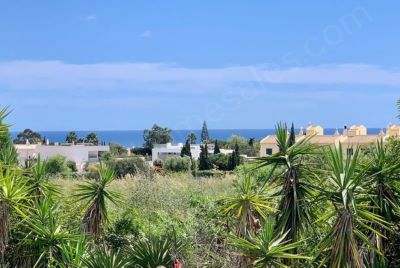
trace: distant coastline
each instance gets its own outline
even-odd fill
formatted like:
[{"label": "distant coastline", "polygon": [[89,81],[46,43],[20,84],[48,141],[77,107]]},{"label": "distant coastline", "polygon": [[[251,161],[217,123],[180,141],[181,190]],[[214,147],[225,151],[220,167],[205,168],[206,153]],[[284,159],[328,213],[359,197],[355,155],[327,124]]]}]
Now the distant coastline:
[{"label": "distant coastline", "polygon": [[[95,131],[101,140],[107,143],[117,143],[127,147],[136,146],[134,147],[143,146],[143,130],[110,130],[104,131],[98,130],[100,131]],[[274,134],[275,130],[273,129],[209,129],[209,134],[211,139],[226,140],[233,135],[236,135],[244,137],[248,139],[253,138],[259,140],[269,135]],[[201,133],[201,129],[195,130],[171,130],[171,134],[174,143],[186,142],[185,141],[189,133],[194,132],[199,140]],[[48,139],[52,142],[64,142],[68,131],[38,131],[42,137]],[[379,128],[368,128],[368,134],[378,134],[381,129]],[[324,131],[326,135],[333,134],[337,128],[325,128]],[[75,131],[80,138],[85,136],[91,131]],[[11,131],[11,135],[14,140],[19,131]],[[338,132],[342,132],[341,128]]]}]

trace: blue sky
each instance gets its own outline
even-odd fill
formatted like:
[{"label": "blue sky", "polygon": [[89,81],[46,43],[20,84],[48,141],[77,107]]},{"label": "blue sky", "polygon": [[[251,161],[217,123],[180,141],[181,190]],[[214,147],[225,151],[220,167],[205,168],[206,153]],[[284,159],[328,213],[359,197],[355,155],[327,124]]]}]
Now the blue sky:
[{"label": "blue sky", "polygon": [[298,127],[305,126],[309,121],[329,127],[340,127],[346,124],[363,123],[370,127],[384,127],[389,121],[396,122],[395,102],[400,96],[400,36],[398,27],[400,3],[369,1],[242,1],[156,1],[7,1],[0,2],[0,105],[9,105],[13,111],[9,119],[13,124],[13,130],[28,128],[39,130],[106,130],[143,129],[156,123],[176,129],[200,128],[203,120],[207,121],[210,128],[272,128],[277,121],[294,121]]}]

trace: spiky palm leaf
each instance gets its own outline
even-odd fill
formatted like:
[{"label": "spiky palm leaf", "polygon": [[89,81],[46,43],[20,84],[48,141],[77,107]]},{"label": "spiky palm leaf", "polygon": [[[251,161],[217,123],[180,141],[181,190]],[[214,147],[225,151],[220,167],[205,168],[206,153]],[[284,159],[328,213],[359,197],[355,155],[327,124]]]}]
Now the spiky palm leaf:
[{"label": "spiky palm leaf", "polygon": [[221,203],[220,210],[223,214],[234,215],[237,220],[237,225],[236,232],[239,237],[244,237],[250,232],[254,233],[258,227],[260,219],[256,217],[260,217],[263,219],[267,218],[268,213],[271,213],[275,211],[275,206],[268,194],[265,186],[261,188],[258,187],[256,181],[249,176],[246,176],[241,179],[235,184],[236,194],[233,196],[222,197],[219,201]]},{"label": "spiky palm leaf", "polygon": [[[395,218],[399,216],[400,210],[400,190],[395,183],[400,183],[400,163],[397,162],[396,154],[395,156],[386,146],[382,139],[372,147],[369,156],[370,157],[364,166],[366,173],[371,179],[365,182],[366,188],[369,188],[369,194],[373,197],[371,203],[372,203],[371,212],[375,213],[383,218],[388,222],[392,222]],[[383,252],[387,251],[387,238],[389,234],[386,229],[375,226],[385,237],[374,235],[371,242],[375,243],[377,248]],[[371,254],[370,261],[376,265],[380,264],[384,268],[386,261],[385,257],[378,254]]]},{"label": "spiky palm leaf", "polygon": [[82,259],[82,266],[80,267],[89,268],[120,268],[135,267],[130,265],[129,259],[124,256],[120,251],[115,251],[109,250],[103,246],[104,247],[98,247]]},{"label": "spiky palm leaf", "polygon": [[108,189],[110,185],[115,178],[113,168],[100,163],[98,171],[99,173],[99,178],[93,181],[90,181],[85,184],[78,185],[75,195],[78,199],[78,201],[85,201],[88,207],[83,218],[83,225],[84,231],[98,237],[102,230],[102,225],[108,221],[108,216],[106,202],[109,201],[115,204],[117,204],[120,200],[121,195]]},{"label": "spiky palm leaf", "polygon": [[32,195],[38,198],[43,198],[41,197],[49,198],[57,194],[61,194],[57,186],[53,184],[48,181],[47,173],[46,169],[47,169],[47,161],[41,161],[39,157],[28,171],[28,176],[29,183],[32,188]]},{"label": "spiky palm leaf", "polygon": [[239,250],[242,255],[249,259],[254,267],[289,267],[282,261],[286,260],[301,259],[312,259],[312,258],[297,254],[289,253],[301,245],[303,241],[300,241],[292,243],[287,238],[288,232],[284,233],[275,232],[275,225],[274,220],[271,218],[267,219],[259,235],[251,235],[247,238],[231,237],[231,244]]},{"label": "spiky palm leaf", "polygon": [[68,242],[77,240],[77,237],[64,230],[62,225],[59,222],[59,204],[53,202],[53,200],[49,198],[43,198],[35,200],[33,210],[25,219],[25,223],[29,230],[29,232],[23,242],[27,247],[33,250],[34,257],[37,257],[35,263],[34,267],[57,267],[57,264],[61,259],[62,246]]},{"label": "spiky palm leaf", "polygon": [[377,225],[386,228],[387,222],[377,215],[369,211],[370,207],[368,203],[370,196],[366,193],[362,187],[363,181],[368,180],[365,170],[361,169],[358,148],[353,155],[345,158],[341,143],[338,148],[329,147],[326,151],[326,158],[328,169],[324,178],[328,183],[328,189],[320,189],[327,200],[333,204],[334,210],[329,210],[326,214],[322,215],[318,221],[327,221],[336,215],[333,226],[318,246],[318,255],[320,255],[324,250],[326,254],[321,263],[322,266],[327,263],[329,267],[349,267],[359,268],[363,267],[363,263],[360,253],[360,243],[366,245],[369,249],[377,252],[367,236],[369,231],[377,235],[382,236],[378,231],[370,226]]},{"label": "spiky palm leaf", "polygon": [[305,157],[319,153],[318,146],[309,142],[312,137],[305,137],[292,144],[289,137],[286,124],[279,123],[276,127],[276,140],[280,151],[270,156],[262,157],[257,159],[258,164],[257,168],[261,168],[267,166],[272,166],[271,173],[264,181],[264,184],[276,184],[280,190],[277,195],[281,197],[278,208],[279,212],[277,219],[277,228],[281,230],[285,233],[288,232],[288,238],[292,241],[297,241],[299,236],[313,220],[312,212],[309,201],[314,192],[310,174],[313,172],[312,167],[312,163],[308,161],[307,166],[303,160]]},{"label": "spiky palm leaf", "polygon": [[170,267],[174,260],[173,253],[177,254],[181,251],[183,244],[179,242],[174,241],[169,238],[152,237],[143,239],[137,241],[132,244],[128,251],[132,265],[135,267],[141,268],[156,267],[161,266]]},{"label": "spiky palm leaf", "polygon": [[15,168],[9,166],[5,166],[0,162],[0,251],[2,258],[8,245],[10,237],[9,238],[10,230],[10,216],[13,211],[23,215],[22,207],[24,202],[29,199],[30,188],[27,185],[27,183],[21,171]]},{"label": "spiky palm leaf", "polygon": [[0,111],[0,162],[1,162],[7,165],[14,165],[18,164],[18,155],[15,148],[12,143],[9,133],[9,125],[3,123],[5,118],[10,114],[10,113],[7,108],[2,108]]}]

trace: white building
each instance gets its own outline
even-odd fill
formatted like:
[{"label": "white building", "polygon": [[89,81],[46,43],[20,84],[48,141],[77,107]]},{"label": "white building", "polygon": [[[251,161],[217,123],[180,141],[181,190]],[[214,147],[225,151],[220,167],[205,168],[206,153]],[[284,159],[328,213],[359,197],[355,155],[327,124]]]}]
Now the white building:
[{"label": "white building", "polygon": [[[162,161],[169,157],[181,156],[181,151],[184,145],[184,144],[180,143],[176,144],[166,143],[168,144],[156,144],[153,146],[152,153],[152,162],[156,161],[157,160],[162,160]],[[191,144],[191,154],[193,158],[198,159],[201,151],[200,144]],[[215,145],[211,144],[207,146],[207,147],[209,154],[213,154],[214,150],[214,146]],[[220,149],[220,152],[224,154],[228,154],[232,153],[233,150],[227,149]]]},{"label": "white building", "polygon": [[64,156],[68,160],[74,161],[76,163],[77,169],[80,173],[84,168],[87,163],[99,162],[99,153],[109,151],[109,146],[100,146],[80,144],[76,145],[69,144],[55,145],[29,144],[16,144],[15,147],[17,151],[19,159],[19,164],[24,165],[27,160],[39,157],[43,160],[47,159],[47,158],[59,155]]}]

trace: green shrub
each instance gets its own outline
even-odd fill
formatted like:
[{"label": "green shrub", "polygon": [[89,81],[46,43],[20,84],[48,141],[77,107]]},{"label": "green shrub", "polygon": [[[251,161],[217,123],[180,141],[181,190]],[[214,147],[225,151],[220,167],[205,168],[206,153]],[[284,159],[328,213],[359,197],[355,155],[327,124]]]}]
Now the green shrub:
[{"label": "green shrub", "polygon": [[75,161],[69,160],[66,161],[66,166],[73,172],[77,172],[77,167]]},{"label": "green shrub", "polygon": [[68,171],[68,169],[66,163],[66,158],[63,156],[57,155],[59,156],[54,156],[47,159],[46,162],[47,162],[46,169],[47,174],[53,175],[58,174],[60,174]]},{"label": "green shrub", "polygon": [[214,165],[217,169],[225,171],[230,170],[229,159],[230,159],[230,155],[218,154],[214,154],[216,155],[211,155],[209,158],[212,165]]},{"label": "green shrub", "polygon": [[164,168],[169,171],[178,172],[187,172],[191,170],[192,163],[190,157],[170,157],[172,158],[167,158],[164,162]]},{"label": "green shrub", "polygon": [[122,178],[129,174],[130,175],[135,175],[140,172],[144,173],[149,171],[147,170],[149,170],[147,163],[140,157],[131,157],[127,158],[119,159],[114,159],[107,162],[109,164],[113,167],[115,171],[115,175],[120,178]]},{"label": "green shrub", "polygon": [[197,171],[196,174],[197,177],[222,177],[225,173],[223,171],[215,170],[199,170],[201,171]]}]

